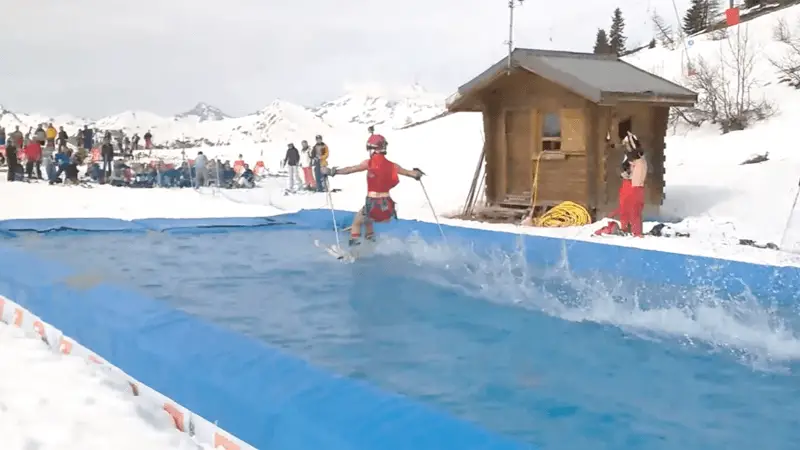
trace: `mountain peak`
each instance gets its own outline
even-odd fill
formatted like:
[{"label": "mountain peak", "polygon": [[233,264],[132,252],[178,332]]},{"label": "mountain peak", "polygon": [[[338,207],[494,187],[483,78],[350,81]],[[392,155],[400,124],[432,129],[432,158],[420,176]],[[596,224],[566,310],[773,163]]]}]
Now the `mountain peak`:
[{"label": "mountain peak", "polygon": [[204,102],[200,102],[190,110],[180,114],[176,115],[176,118],[180,119],[188,117],[198,117],[200,122],[207,121],[218,121],[230,117],[223,112],[218,108]]}]

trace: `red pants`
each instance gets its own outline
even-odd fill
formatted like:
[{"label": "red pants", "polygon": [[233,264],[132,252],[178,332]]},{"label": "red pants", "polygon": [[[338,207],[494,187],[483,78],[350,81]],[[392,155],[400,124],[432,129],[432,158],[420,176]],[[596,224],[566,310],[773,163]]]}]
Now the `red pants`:
[{"label": "red pants", "polygon": [[[623,179],[619,190],[618,197],[618,207],[607,216],[610,218],[619,218],[621,222],[627,222],[625,217],[626,205],[625,201],[629,192],[631,185],[631,181],[628,179]],[[627,232],[627,228],[623,227],[623,230]]]},{"label": "red pants", "polygon": [[303,172],[305,185],[308,187],[312,188],[316,188],[316,184],[314,178],[312,167],[303,167]]},{"label": "red pants", "polygon": [[[625,199],[626,209],[626,218],[630,226],[630,231],[634,236],[641,237],[643,236],[642,230],[643,226],[642,222],[642,218],[644,206],[644,198],[645,196],[644,187],[640,186],[631,186],[628,190],[628,194]],[[623,222],[623,230],[625,225]]]}]

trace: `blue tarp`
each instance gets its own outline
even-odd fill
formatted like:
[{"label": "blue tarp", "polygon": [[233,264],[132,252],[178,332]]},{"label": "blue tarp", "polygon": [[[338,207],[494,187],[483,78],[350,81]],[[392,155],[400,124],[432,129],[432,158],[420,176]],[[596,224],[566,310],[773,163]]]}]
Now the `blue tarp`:
[{"label": "blue tarp", "polygon": [[[515,252],[523,242],[527,260],[538,266],[552,266],[564,263],[564,257],[574,273],[584,275],[599,272],[617,274],[649,283],[689,286],[699,285],[733,295],[748,291],[758,297],[785,302],[793,301],[800,288],[800,269],[795,267],[777,267],[704,257],[679,254],[582,241],[507,233],[448,226],[444,226],[445,232],[451,237],[464,243],[486,249],[493,248]],[[251,218],[147,219],[128,221],[117,219],[85,218],[71,219],[17,219],[0,221],[0,237],[22,232],[48,232],[59,231],[88,232],[179,232],[184,233],[221,232],[268,226],[290,226],[302,229],[333,229],[333,218],[330,210],[315,209],[265,218]],[[400,220],[380,227],[382,231],[403,236],[415,232],[428,241],[439,239],[439,231],[435,224],[411,220]],[[335,211],[337,225],[344,228],[351,223],[352,212]]]},{"label": "blue tarp", "polygon": [[[378,390],[361,382],[332,375],[274,348],[171,308],[160,301],[106,283],[75,290],[68,281],[75,272],[58,264],[41,260],[18,250],[0,246],[0,293],[16,301],[132,376],[258,448],[354,450],[359,449],[521,449],[530,447],[500,437],[400,396]],[[137,231],[142,228],[164,230],[189,226],[213,226],[232,222],[171,221],[166,219],[133,223],[126,229],[114,222],[95,222],[85,219],[80,221],[4,224],[10,230],[72,230]],[[252,226],[262,226],[265,222],[253,219]]]},{"label": "blue tarp", "polygon": [[[527,261],[533,265],[550,267],[566,263],[572,272],[579,275],[590,276],[594,273],[605,273],[656,284],[687,286],[699,286],[732,295],[748,291],[757,297],[784,302],[794,302],[800,291],[800,268],[791,266],[783,267],[763,265],[720,259],[641,249],[593,242],[499,232],[442,225],[449,240],[485,249],[496,248],[510,252],[517,251],[522,242]],[[400,220],[387,225],[381,225],[380,231],[405,236],[413,232],[428,241],[440,239],[440,232],[436,224],[411,220]],[[277,220],[290,220],[306,227],[320,229],[333,229],[333,220],[329,210],[305,210],[298,213],[278,216]],[[337,213],[337,222],[341,226],[349,225],[352,213]]]},{"label": "blue tarp", "polygon": [[[380,391],[356,381],[336,377],[266,345],[172,309],[153,299],[106,284],[75,290],[63,281],[73,272],[63,267],[0,245],[0,293],[16,301],[138,379],[259,448],[306,449],[497,449],[525,448],[403,398]],[[444,227],[449,240],[473,244],[480,248],[517,249],[521,241],[529,263],[550,266],[567,261],[572,272],[588,276],[596,272],[618,274],[652,283],[705,286],[733,294],[749,289],[755,296],[784,302],[793,301],[800,289],[800,268],[774,267],[593,243],[453,227]],[[329,210],[313,210],[269,218],[241,219],[155,219],[131,221],[104,219],[16,220],[0,222],[0,233],[47,232],[53,230],[132,232],[183,230],[189,232],[212,228],[237,229],[277,225],[314,229],[333,229],[333,220]],[[413,221],[399,221],[382,227],[381,231],[404,237],[413,231],[427,240],[440,239],[437,225]],[[348,226],[352,213],[336,212],[338,224]]]}]

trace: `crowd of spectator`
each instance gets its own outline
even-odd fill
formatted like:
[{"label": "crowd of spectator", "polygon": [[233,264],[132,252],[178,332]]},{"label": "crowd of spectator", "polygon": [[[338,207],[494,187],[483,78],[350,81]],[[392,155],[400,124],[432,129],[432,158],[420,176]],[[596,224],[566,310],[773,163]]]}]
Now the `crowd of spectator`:
[{"label": "crowd of spectator", "polygon": [[[153,149],[153,134],[149,131],[143,135],[144,147],[140,147],[141,138],[136,132],[131,137],[120,131],[103,131],[85,126],[71,136],[63,126],[56,128],[53,123],[44,123],[23,133],[18,125],[9,133],[0,126],[0,164],[7,166],[7,181],[45,181],[51,184],[79,184],[83,180],[118,186],[145,187],[200,187],[213,185],[222,187],[241,188],[254,187],[257,179],[266,170],[263,161],[258,161],[254,171],[241,156],[234,162],[209,159],[201,150],[194,159],[187,159],[182,151],[183,161],[177,165],[159,161],[139,162],[140,157]],[[329,150],[321,135],[317,135],[313,146],[303,139],[300,150],[291,142],[281,163],[288,176],[287,194],[302,190],[324,192],[329,188],[323,169],[328,166]],[[80,177],[80,168],[86,165],[84,176]]]},{"label": "crowd of spectator", "polygon": [[327,176],[323,174],[322,168],[328,166],[329,148],[321,135],[316,135],[313,148],[305,139],[301,143],[301,149],[297,149],[293,143],[289,143],[285,156],[281,165],[286,168],[288,177],[287,193],[294,193],[299,188],[311,191],[324,192],[329,189]]},{"label": "crowd of spectator", "polygon": [[[0,164],[7,166],[7,181],[24,181],[45,180],[52,184],[61,183],[78,183],[78,167],[86,162],[87,157],[92,156],[91,164],[102,163],[102,172],[110,177],[113,167],[114,158],[117,154],[123,158],[132,158],[135,151],[139,149],[141,139],[137,133],[130,137],[121,132],[105,131],[102,135],[98,129],[90,129],[87,124],[73,136],[69,135],[62,126],[56,129],[53,123],[46,124],[42,123],[35,128],[31,127],[24,134],[17,125],[10,134],[5,128],[0,127]],[[152,133],[148,132],[144,135],[145,149],[152,149]]]}]

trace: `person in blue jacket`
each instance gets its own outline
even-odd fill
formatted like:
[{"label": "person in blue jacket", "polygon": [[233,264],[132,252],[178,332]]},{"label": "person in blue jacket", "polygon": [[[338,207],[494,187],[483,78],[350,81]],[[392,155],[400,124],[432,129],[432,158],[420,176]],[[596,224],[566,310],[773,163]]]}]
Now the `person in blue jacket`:
[{"label": "person in blue jacket", "polygon": [[55,164],[57,168],[56,172],[52,176],[49,181],[50,184],[55,184],[61,175],[70,164],[70,156],[67,152],[67,150],[59,149],[55,155]]}]

